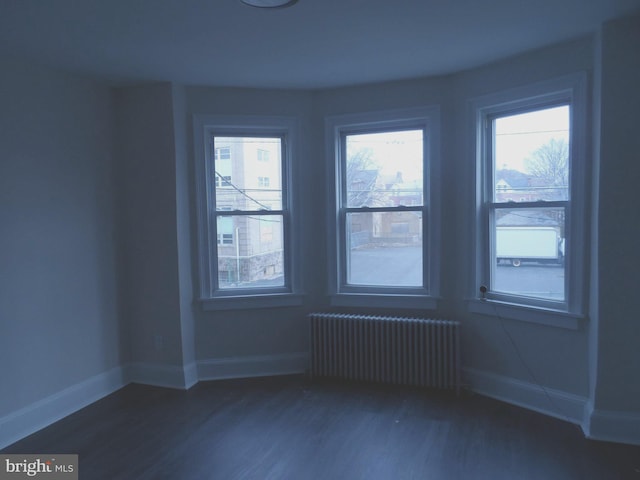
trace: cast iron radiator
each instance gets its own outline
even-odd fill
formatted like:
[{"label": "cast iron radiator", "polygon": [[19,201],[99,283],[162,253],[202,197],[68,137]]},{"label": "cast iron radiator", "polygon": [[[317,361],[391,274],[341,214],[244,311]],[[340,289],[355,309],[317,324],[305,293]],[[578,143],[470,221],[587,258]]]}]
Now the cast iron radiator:
[{"label": "cast iron radiator", "polygon": [[460,385],[460,369],[459,322],[446,320],[343,314],[312,313],[310,317],[311,375],[343,378],[364,381],[379,382],[458,390]]}]

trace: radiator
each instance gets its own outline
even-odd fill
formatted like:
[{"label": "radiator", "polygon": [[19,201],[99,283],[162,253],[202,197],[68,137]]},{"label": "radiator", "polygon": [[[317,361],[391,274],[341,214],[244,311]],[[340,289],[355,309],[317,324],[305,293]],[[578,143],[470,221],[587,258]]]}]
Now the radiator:
[{"label": "radiator", "polygon": [[311,365],[311,375],[343,378],[364,381],[390,383],[459,390],[460,376],[459,322],[446,320],[321,313],[311,313],[310,318]]}]

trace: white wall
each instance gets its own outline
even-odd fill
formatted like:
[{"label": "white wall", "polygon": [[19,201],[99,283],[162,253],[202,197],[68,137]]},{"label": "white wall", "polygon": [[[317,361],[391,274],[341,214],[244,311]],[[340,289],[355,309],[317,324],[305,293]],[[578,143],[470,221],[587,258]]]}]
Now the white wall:
[{"label": "white wall", "polygon": [[[470,146],[474,140],[472,136],[470,101],[476,97],[558,77],[577,72],[591,72],[593,67],[593,39],[586,38],[533,52],[456,75],[454,95],[456,106],[456,119],[455,130],[462,133],[462,141],[455,143],[455,158],[461,186],[457,204],[457,251],[461,254],[456,269],[457,315],[466,319],[463,346],[465,366],[475,371],[499,376],[496,382],[504,381],[503,387],[507,389],[514,385],[513,380],[525,382],[533,387],[537,384],[586,399],[588,392],[588,319],[582,320],[579,330],[573,331],[527,323],[499,319],[495,316],[473,315],[466,313],[466,299],[475,295],[474,289],[473,200],[467,192],[474,192],[474,159]],[[538,408],[555,413],[559,416],[574,418],[581,413],[579,408],[561,405],[561,399],[548,400],[544,398]],[[509,340],[505,329],[513,338],[515,346]],[[474,379],[472,374],[471,382],[480,382],[482,377]]]},{"label": "white wall", "polygon": [[15,413],[42,399],[117,368],[125,356],[120,346],[120,328],[118,317],[116,234],[114,199],[111,98],[109,89],[90,81],[10,59],[2,59],[0,81],[0,292],[0,376],[2,383],[0,398],[0,445],[17,420]]},{"label": "white wall", "polygon": [[191,194],[193,183],[193,162],[189,162],[188,150],[192,139],[189,135],[185,88],[177,85],[172,85],[174,138],[175,138],[176,186],[176,217],[180,304],[180,322],[182,342],[182,363],[185,374],[185,386],[189,386],[197,382],[195,342],[195,310],[198,306],[194,296],[195,295],[194,282],[198,282],[193,273],[198,270],[192,270],[192,261],[195,255],[196,237],[191,236],[192,226],[195,226],[195,219],[191,218]]},{"label": "white wall", "polygon": [[598,378],[599,386],[596,403],[622,410],[632,410],[640,407],[640,381],[627,381],[630,376],[637,378],[640,369],[640,301],[638,277],[640,269],[640,255],[637,250],[640,243],[640,214],[636,209],[639,204],[637,192],[640,181],[640,135],[636,134],[640,106],[640,16],[632,18],[605,24],[603,29],[602,66],[602,121],[600,159],[599,265],[600,279],[599,342],[600,361]]},{"label": "white wall", "polygon": [[[317,221],[318,210],[323,206],[316,201],[324,195],[323,169],[311,140],[314,134],[311,130],[311,94],[307,92],[224,88],[191,87],[186,89],[188,117],[190,122],[195,114],[268,115],[291,116],[299,121],[298,155],[294,159],[294,187],[298,195],[294,206],[297,211],[304,214],[299,217],[300,244],[303,261],[302,281],[304,292],[308,295],[303,306],[295,307],[228,311],[203,311],[198,304],[196,310],[196,347],[198,359],[209,366],[206,375],[225,374],[225,367],[218,363],[246,359],[249,364],[258,361],[266,365],[277,363],[288,355],[294,355],[308,350],[308,331],[306,316],[312,306],[318,309],[318,296],[325,286],[316,278],[324,272],[324,266],[310,261],[325,252],[322,236],[323,225]],[[193,145],[191,141],[188,160],[193,159]],[[194,224],[191,231],[195,239],[196,233]],[[197,273],[196,263],[193,271]],[[304,363],[298,363],[304,369]]]},{"label": "white wall", "polygon": [[640,296],[637,291],[640,266],[640,224],[638,212],[638,185],[640,181],[640,137],[637,132],[637,121],[640,108],[640,55],[640,15],[605,23],[599,36],[601,43],[597,52],[598,75],[601,87],[596,98],[596,109],[601,112],[597,128],[598,138],[595,155],[599,168],[597,247],[597,274],[598,296],[592,329],[592,395],[588,421],[591,435],[598,438],[640,443]]},{"label": "white wall", "polygon": [[[115,89],[115,109],[116,139],[120,185],[119,202],[122,229],[123,269],[121,288],[125,310],[123,314],[130,345],[130,380],[180,387],[187,386],[184,369],[183,329],[178,241],[184,234],[178,231],[178,184],[184,182],[184,171],[178,177],[176,165],[176,132],[179,136],[180,145],[184,145],[184,134],[174,130],[174,88],[169,82],[148,85]],[[185,319],[185,335],[192,337]],[[188,218],[180,226],[189,228]],[[183,284],[184,291],[189,292],[189,284]],[[183,147],[179,156],[184,162]]]}]

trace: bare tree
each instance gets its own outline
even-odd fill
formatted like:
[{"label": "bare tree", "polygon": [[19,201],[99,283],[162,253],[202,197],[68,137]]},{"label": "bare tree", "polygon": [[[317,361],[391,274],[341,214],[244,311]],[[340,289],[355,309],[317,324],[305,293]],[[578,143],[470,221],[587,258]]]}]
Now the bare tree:
[{"label": "bare tree", "polygon": [[569,146],[566,140],[562,139],[551,139],[550,141],[539,148],[532,153],[531,157],[525,160],[525,166],[528,172],[535,181],[535,187],[539,189],[541,198],[548,200],[564,200],[568,198],[569,166]]},{"label": "bare tree", "polygon": [[[539,199],[548,201],[568,199],[569,185],[569,145],[565,139],[552,139],[534,151],[530,158],[525,160],[525,166],[532,179],[532,187],[537,190]],[[564,209],[541,210],[540,215],[555,221],[559,229],[560,236],[564,237],[566,214]]]},{"label": "bare tree", "polygon": [[348,205],[360,207],[364,205],[369,206],[374,206],[378,199],[376,192],[376,185],[378,177],[379,167],[376,163],[373,157],[373,151],[369,148],[363,148],[355,150],[348,148],[349,154],[346,164],[346,180]]}]

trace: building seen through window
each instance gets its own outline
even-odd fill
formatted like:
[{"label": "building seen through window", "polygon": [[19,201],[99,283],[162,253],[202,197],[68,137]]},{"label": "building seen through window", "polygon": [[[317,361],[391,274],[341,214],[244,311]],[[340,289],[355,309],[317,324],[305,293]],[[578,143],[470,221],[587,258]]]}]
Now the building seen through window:
[{"label": "building seen through window", "polygon": [[282,168],[281,158],[282,150],[282,139],[277,137],[248,137],[214,136],[214,161],[215,211],[216,221],[218,289],[253,288],[284,285],[284,250]]},{"label": "building seen through window", "polygon": [[423,281],[423,135],[423,129],[350,134],[344,137],[345,159],[344,165],[345,179],[344,191],[346,258],[346,283],[351,285],[423,287]]}]

